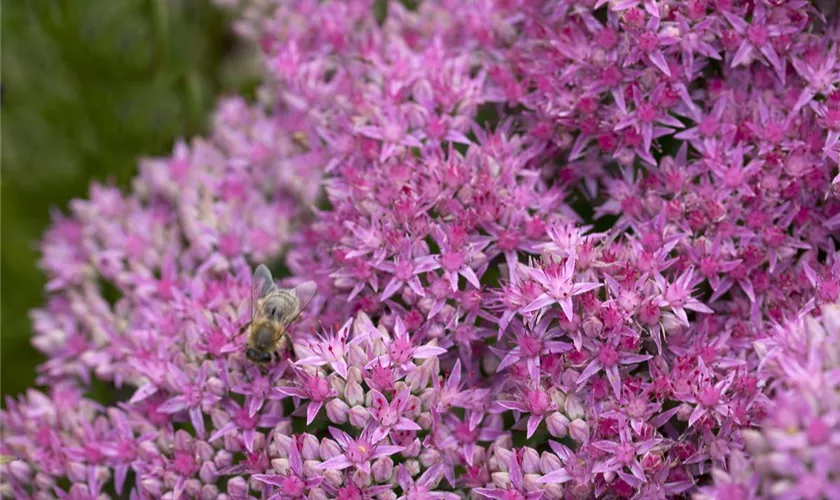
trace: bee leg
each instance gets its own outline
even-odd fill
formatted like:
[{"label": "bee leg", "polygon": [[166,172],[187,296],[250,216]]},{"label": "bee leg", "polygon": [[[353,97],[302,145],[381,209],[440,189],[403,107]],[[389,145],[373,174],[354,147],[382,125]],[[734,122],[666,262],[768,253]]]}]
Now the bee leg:
[{"label": "bee leg", "polygon": [[243,325],[240,329],[238,333],[238,335],[242,335],[245,331],[251,324],[251,321],[249,321]]}]

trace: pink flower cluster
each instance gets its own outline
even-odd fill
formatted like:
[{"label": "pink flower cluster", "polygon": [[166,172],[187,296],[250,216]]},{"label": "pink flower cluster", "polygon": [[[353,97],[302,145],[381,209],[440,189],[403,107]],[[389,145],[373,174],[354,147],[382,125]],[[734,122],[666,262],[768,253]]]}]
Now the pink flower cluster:
[{"label": "pink flower cluster", "polygon": [[[177,146],[171,159],[145,161],[131,193],[94,185],[89,200],[74,202],[70,218],[59,217],[43,242],[43,266],[49,277],[47,305],[33,313],[36,346],[47,356],[38,382],[47,387],[7,401],[2,414],[0,493],[23,498],[226,498],[453,499],[668,498],[695,494],[712,498],[836,498],[840,484],[837,339],[840,257],[834,238],[840,236],[840,25],[803,0],[439,0],[408,7],[392,1],[381,19],[372,0],[246,2],[237,27],[262,47],[266,78],[257,105],[230,98],[220,106],[211,138]],[[292,349],[282,361],[261,369],[244,356],[253,264],[283,258],[283,287],[315,280],[318,294],[291,330]],[[85,394],[103,384],[113,391],[112,401],[95,401]]]},{"label": "pink flower cluster", "polygon": [[771,336],[757,343],[758,350],[762,358],[761,368],[768,380],[772,380],[773,402],[772,408],[760,428],[744,430],[743,436],[750,459],[740,451],[728,458],[727,469],[713,469],[714,486],[703,489],[698,497],[702,499],[727,498],[840,498],[840,306],[832,304],[822,307],[821,318],[809,316],[791,321],[785,328],[780,328]]}]

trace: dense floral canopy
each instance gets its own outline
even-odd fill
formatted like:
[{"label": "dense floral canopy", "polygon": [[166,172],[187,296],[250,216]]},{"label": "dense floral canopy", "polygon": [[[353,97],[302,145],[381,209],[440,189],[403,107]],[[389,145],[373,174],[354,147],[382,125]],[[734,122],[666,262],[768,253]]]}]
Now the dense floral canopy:
[{"label": "dense floral canopy", "polygon": [[[98,184],[56,221],[41,243],[48,299],[33,315],[35,345],[46,355],[37,389],[5,402],[0,492],[20,498],[166,498],[455,499],[666,498],[694,494],[701,498],[840,498],[840,273],[840,202],[834,181],[840,156],[840,25],[804,0],[445,0],[421,2],[412,9],[390,1],[382,18],[371,0],[252,0],[242,5],[237,28],[262,48],[265,78],[257,104],[233,97],[220,102],[211,136],[177,144],[170,158],[145,160],[129,193]],[[282,361],[259,368],[244,355],[254,264],[266,261],[286,288],[314,279],[318,293],[290,332],[294,347]],[[85,396],[96,383],[114,387],[115,399],[103,404]]]}]

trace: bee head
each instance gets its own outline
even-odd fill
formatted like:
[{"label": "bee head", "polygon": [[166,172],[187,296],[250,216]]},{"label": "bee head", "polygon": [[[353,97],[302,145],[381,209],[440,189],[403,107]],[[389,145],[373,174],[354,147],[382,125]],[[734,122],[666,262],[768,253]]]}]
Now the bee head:
[{"label": "bee head", "polygon": [[248,348],[246,352],[246,357],[251,361],[257,363],[266,363],[270,362],[272,358],[271,354],[266,352],[262,352],[252,348]]}]

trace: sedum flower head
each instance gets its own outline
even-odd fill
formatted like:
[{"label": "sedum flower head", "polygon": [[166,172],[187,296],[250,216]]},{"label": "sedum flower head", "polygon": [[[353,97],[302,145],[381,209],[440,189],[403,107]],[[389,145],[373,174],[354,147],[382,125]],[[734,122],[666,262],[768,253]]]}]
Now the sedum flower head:
[{"label": "sedum flower head", "polygon": [[[234,28],[259,46],[265,78],[254,104],[237,97],[220,101],[210,136],[177,144],[170,158],[144,160],[130,191],[93,184],[88,199],[75,201],[42,238],[42,266],[48,277],[46,305],[32,313],[35,346],[45,355],[36,388],[8,401],[0,414],[0,495],[24,498],[168,498],[451,499],[670,498],[695,494],[702,498],[832,498],[838,495],[837,389],[840,270],[835,240],[840,229],[838,23],[804,0],[743,1],[428,1],[412,7],[390,1],[383,15],[371,1],[224,2],[241,6]],[[312,279],[318,293],[285,332],[290,347],[274,363],[257,367],[244,356],[252,310],[252,268],[266,260],[288,289]],[[92,390],[104,384],[114,395],[106,402],[92,400]]]}]

